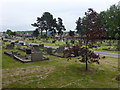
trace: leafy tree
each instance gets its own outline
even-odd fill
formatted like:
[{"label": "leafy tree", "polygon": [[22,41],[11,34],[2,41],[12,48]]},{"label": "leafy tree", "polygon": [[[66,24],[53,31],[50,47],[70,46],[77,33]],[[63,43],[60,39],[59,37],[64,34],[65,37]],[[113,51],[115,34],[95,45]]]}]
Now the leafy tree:
[{"label": "leafy tree", "polygon": [[16,32],[13,32],[10,34],[15,36],[16,34]]},{"label": "leafy tree", "polygon": [[39,30],[37,29],[34,31],[33,32],[32,36],[37,37],[39,36]]},{"label": "leafy tree", "polygon": [[120,36],[117,32],[115,35],[115,39],[119,39],[120,37]]},{"label": "leafy tree", "polygon": [[12,30],[9,30],[9,28],[6,32],[6,34],[11,35],[12,35]]},{"label": "leafy tree", "polygon": [[85,53],[82,58],[83,58],[84,61],[85,59],[86,65],[86,70],[88,70],[88,62],[91,62],[89,63],[94,62],[98,62],[98,60],[94,60],[89,58],[92,57],[87,54],[89,53],[88,46],[88,42],[94,42],[101,39],[102,38],[106,36],[105,30],[104,29],[103,24],[96,11],[95,11],[91,8],[89,8],[87,12],[85,12],[86,17],[82,20],[82,22],[86,29],[84,35],[84,39],[86,42],[86,52],[85,50],[86,55]]},{"label": "leafy tree", "polygon": [[76,27],[77,33],[82,37],[83,37],[84,31],[85,30],[84,25],[83,26],[82,20],[84,17],[81,19],[80,16],[76,22],[77,26]]},{"label": "leafy tree", "polygon": [[38,30],[41,31],[41,36],[44,36],[42,35],[42,31],[44,31],[45,29],[46,33],[46,38],[47,36],[47,34],[49,30],[52,34],[55,33],[56,33],[56,28],[57,24],[56,23],[56,19],[52,17],[54,16],[48,12],[44,12],[42,16],[37,18],[37,23],[31,24],[32,26],[37,27]]},{"label": "leafy tree", "polygon": [[55,17],[51,23],[52,23],[52,26],[50,30],[49,30],[51,35],[54,37],[55,37],[57,27],[57,23],[55,22],[57,22]]},{"label": "leafy tree", "polygon": [[42,33],[44,29],[44,25],[42,19],[38,17],[37,18],[36,22],[37,20],[37,22],[33,24],[30,24],[33,26],[38,28],[35,29],[37,29],[41,32],[41,36],[42,38]]},{"label": "leafy tree", "polygon": [[43,27],[44,25],[43,29],[46,31],[46,35],[47,37],[47,32],[51,30],[52,28],[53,19],[53,15],[48,12],[44,12],[46,13],[43,13],[42,17],[41,17],[43,21]]},{"label": "leafy tree", "polygon": [[58,21],[57,26],[58,35],[62,35],[64,33],[62,32],[66,30],[64,25],[63,24],[62,20],[63,21],[60,17],[58,17]]},{"label": "leafy tree", "polygon": [[103,24],[104,27],[107,31],[109,37],[114,38],[115,38],[115,34],[118,33],[120,33],[120,29],[119,31],[120,25],[120,13],[119,6],[113,5],[106,11],[100,12],[100,14],[99,15],[102,20],[103,22],[104,20],[104,26]]}]

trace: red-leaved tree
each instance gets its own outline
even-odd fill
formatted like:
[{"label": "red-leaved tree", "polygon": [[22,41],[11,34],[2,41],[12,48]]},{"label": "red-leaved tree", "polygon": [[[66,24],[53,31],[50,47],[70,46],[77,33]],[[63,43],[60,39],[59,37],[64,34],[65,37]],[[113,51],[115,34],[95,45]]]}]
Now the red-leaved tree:
[{"label": "red-leaved tree", "polygon": [[96,42],[97,40],[101,40],[102,38],[106,36],[106,32],[104,28],[103,27],[103,22],[102,21],[98,16],[97,12],[95,11],[91,8],[89,8],[87,12],[85,12],[86,17],[82,19],[82,24],[84,25],[85,29],[83,38],[86,42],[86,51],[85,51],[83,56],[82,54],[82,61],[86,63],[86,70],[88,70],[88,63],[95,62],[97,62],[99,65],[99,63],[98,59],[95,59],[100,57],[98,55],[94,56],[97,58],[93,59],[95,58],[90,58],[92,57],[96,54],[90,54],[90,51],[88,49],[88,42]]}]

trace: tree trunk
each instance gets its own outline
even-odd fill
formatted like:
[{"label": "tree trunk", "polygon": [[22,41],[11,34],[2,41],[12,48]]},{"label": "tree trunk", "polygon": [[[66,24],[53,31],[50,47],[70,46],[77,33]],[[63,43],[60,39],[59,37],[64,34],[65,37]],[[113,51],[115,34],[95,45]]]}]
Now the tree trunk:
[{"label": "tree trunk", "polygon": [[41,31],[41,39],[42,37],[42,29]]},{"label": "tree trunk", "polygon": [[47,38],[47,29],[46,31],[46,40]]},{"label": "tree trunk", "polygon": [[[87,51],[86,52],[86,72],[88,69],[88,62]],[[86,41],[86,48],[87,50],[88,41]]]}]

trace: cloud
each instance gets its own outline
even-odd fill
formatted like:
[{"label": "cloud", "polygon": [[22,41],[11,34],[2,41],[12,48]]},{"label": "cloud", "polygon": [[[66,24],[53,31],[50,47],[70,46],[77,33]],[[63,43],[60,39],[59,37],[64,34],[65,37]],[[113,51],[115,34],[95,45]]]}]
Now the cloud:
[{"label": "cloud", "polygon": [[75,21],[80,17],[84,16],[84,12],[87,11],[88,8],[92,8],[96,10],[98,12],[105,10],[111,6],[109,5],[112,5],[116,3],[118,3],[119,0],[2,0],[1,2],[0,0],[1,6],[0,4],[2,11],[1,9],[0,16],[3,19],[0,19],[0,22],[1,20],[0,26],[3,26],[0,29],[1,30],[3,31],[7,29],[7,28],[15,30],[28,30],[35,29],[30,25],[35,22],[37,17],[41,17],[44,11],[45,12],[49,12],[56,18],[60,17],[62,18],[67,30],[74,30],[76,25],[75,26]]}]

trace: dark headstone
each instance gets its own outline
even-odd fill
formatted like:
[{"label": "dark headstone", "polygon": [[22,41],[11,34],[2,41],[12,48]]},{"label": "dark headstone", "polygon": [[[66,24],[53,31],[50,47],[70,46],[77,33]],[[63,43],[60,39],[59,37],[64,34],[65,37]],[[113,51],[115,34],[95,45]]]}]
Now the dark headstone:
[{"label": "dark headstone", "polygon": [[52,48],[47,48],[47,52],[48,54],[52,54]]},{"label": "dark headstone", "polygon": [[17,55],[18,53],[18,51],[12,51],[12,55]]},{"label": "dark headstone", "polygon": [[13,44],[8,44],[7,46],[6,44],[6,49],[14,49],[14,48]]},{"label": "dark headstone", "polygon": [[15,43],[18,43],[20,41],[15,41]]},{"label": "dark headstone", "polygon": [[11,46],[12,44],[14,48],[15,45],[15,42],[11,42]]},{"label": "dark headstone", "polygon": [[26,49],[26,54],[31,54],[31,49]]},{"label": "dark headstone", "polygon": [[76,42],[73,40],[71,40],[71,43],[74,44]]},{"label": "dark headstone", "polygon": [[52,43],[55,43],[56,41],[57,40],[53,40]]},{"label": "dark headstone", "polygon": [[43,48],[44,46],[44,44],[40,44],[39,47]]},{"label": "dark headstone", "polygon": [[24,43],[23,42],[19,42],[19,45],[20,43],[23,47]]}]

